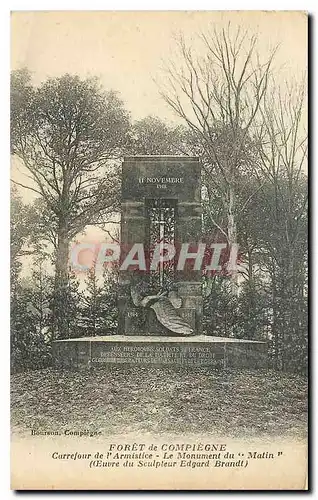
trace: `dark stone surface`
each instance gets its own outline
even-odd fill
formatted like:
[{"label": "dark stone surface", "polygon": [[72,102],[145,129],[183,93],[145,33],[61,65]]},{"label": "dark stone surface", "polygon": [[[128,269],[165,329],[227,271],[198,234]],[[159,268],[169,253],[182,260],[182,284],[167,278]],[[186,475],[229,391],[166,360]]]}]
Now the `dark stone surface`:
[{"label": "dark stone surface", "polygon": [[55,341],[53,344],[55,365],[59,368],[86,369],[93,367],[102,367],[109,364],[117,364],[165,366],[169,365],[191,367],[197,367],[204,366],[221,369],[226,368],[267,368],[267,345],[263,342],[255,342],[199,335],[191,338],[158,337],[124,336],[99,337],[61,341]]},{"label": "dark stone surface", "polygon": [[[148,199],[163,198],[176,200],[176,229],[175,238],[177,246],[183,243],[197,243],[201,236],[201,168],[198,158],[167,156],[142,156],[140,157],[125,157],[122,168],[122,185],[121,252],[123,261],[134,243],[142,243],[147,245],[147,230],[146,203]],[[131,312],[134,308],[130,295],[130,288],[133,271],[120,271],[120,288],[118,298],[119,319],[118,334],[134,335],[138,331],[145,335],[168,335],[169,331],[158,322],[153,311],[148,309],[133,316]],[[175,279],[176,289],[180,291],[183,301],[180,313],[194,327],[197,334],[201,333],[202,301],[201,285],[196,283],[201,280],[201,272],[193,271],[191,266],[181,271],[175,271]]]},{"label": "dark stone surface", "polygon": [[138,201],[144,198],[175,198],[179,200],[188,202],[193,201],[200,203],[201,197],[200,189],[201,185],[201,174],[199,162],[197,158],[183,157],[143,156],[145,157],[125,157],[122,170],[122,197],[124,201],[133,200]]}]

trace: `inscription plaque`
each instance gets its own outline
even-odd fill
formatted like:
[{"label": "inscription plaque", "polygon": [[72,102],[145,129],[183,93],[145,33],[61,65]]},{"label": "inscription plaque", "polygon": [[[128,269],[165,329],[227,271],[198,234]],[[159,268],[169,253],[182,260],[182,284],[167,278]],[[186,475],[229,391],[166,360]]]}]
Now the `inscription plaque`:
[{"label": "inscription plaque", "polygon": [[154,365],[187,365],[223,367],[224,361],[224,352],[222,348],[207,346],[172,345],[170,344],[162,345],[154,343],[150,343],[146,345],[136,344],[138,345],[127,345],[115,344],[108,346],[104,344],[94,346],[91,362],[93,366],[105,363],[114,363],[118,364],[122,363],[131,364],[145,364],[150,363]]},{"label": "inscription plaque", "polygon": [[266,343],[216,337],[196,336],[191,339],[165,337],[143,336],[126,337],[114,335],[110,337],[98,337],[67,341],[58,341],[54,342],[56,366],[68,368],[72,366],[79,368],[89,367],[94,368],[101,368],[108,364],[120,364],[135,365],[150,364],[155,366],[200,367],[208,367],[220,369],[225,368],[265,368],[267,364],[267,347]]}]

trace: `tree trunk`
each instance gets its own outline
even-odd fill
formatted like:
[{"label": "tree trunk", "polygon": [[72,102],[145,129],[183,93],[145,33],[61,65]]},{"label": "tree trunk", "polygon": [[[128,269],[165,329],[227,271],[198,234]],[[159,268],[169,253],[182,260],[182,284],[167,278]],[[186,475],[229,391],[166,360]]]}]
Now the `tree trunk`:
[{"label": "tree trunk", "polygon": [[255,296],[254,278],[253,267],[252,252],[249,248],[247,252],[248,256],[248,291],[249,289],[248,298],[248,339],[251,339],[255,337],[255,323],[254,319],[255,307],[255,300],[254,294]]},{"label": "tree trunk", "polygon": [[[237,229],[235,217],[235,194],[234,189],[232,185],[230,185],[228,195],[228,212],[227,216],[228,220],[228,226],[227,230],[228,234],[229,250],[231,251],[232,247],[237,244]],[[238,296],[238,274],[236,270],[232,270],[231,281],[231,287],[233,295]]]},{"label": "tree trunk", "polygon": [[91,335],[92,337],[96,336],[96,321],[97,305],[96,303],[97,295],[96,276],[95,267],[93,273],[94,271],[93,278],[94,276],[93,288],[92,307],[92,331]]},{"label": "tree trunk", "polygon": [[276,263],[272,262],[272,303],[273,315],[272,324],[273,344],[273,348],[274,366],[275,370],[279,370],[279,362],[280,352],[279,337],[278,318],[278,314],[277,309],[278,311],[277,296],[277,287],[275,269],[275,264]]},{"label": "tree trunk", "polygon": [[68,313],[68,296],[69,274],[69,240],[66,228],[62,226],[58,232],[58,236],[55,269],[54,294],[54,301],[53,318],[54,330],[53,334],[55,339],[60,339],[69,338]]}]

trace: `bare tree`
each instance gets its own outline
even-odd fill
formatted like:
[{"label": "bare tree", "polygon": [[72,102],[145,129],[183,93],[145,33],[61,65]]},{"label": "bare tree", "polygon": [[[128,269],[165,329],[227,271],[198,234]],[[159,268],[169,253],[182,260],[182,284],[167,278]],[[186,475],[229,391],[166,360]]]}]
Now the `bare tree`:
[{"label": "bare tree", "polygon": [[201,145],[202,162],[207,181],[208,191],[216,188],[221,195],[226,221],[218,221],[213,216],[213,209],[210,214],[213,223],[223,235],[230,246],[237,244],[237,219],[251,197],[245,200],[238,207],[236,190],[238,177],[248,168],[252,169],[251,153],[253,149],[250,136],[250,132],[268,89],[270,72],[275,52],[274,49],[264,63],[260,61],[257,51],[257,40],[255,36],[249,37],[247,33],[238,29],[232,37],[230,24],[227,29],[214,30],[209,33],[200,35],[199,40],[203,47],[203,56],[195,55],[195,50],[187,45],[181,36],[178,41],[178,64],[171,62],[165,68],[167,83],[161,87],[161,94],[177,115],[184,120]]},{"label": "bare tree", "polygon": [[[285,205],[286,223],[286,238],[288,244],[292,244],[297,236],[298,222],[303,214],[307,204],[307,195],[300,207],[295,199],[298,184],[304,176],[307,166],[307,156],[308,150],[307,137],[306,96],[305,87],[303,83],[297,88],[289,88],[286,83],[284,91],[280,88],[273,92],[265,99],[261,109],[261,122],[255,133],[258,154],[260,159],[258,173],[258,178],[265,177],[270,180],[275,188],[275,196],[277,211],[279,204],[279,197]],[[287,192],[280,190],[280,178],[287,181],[288,188]]]},{"label": "bare tree", "polygon": [[271,273],[273,296],[273,329],[276,366],[285,369],[291,361],[289,353],[292,346],[294,353],[297,345],[305,350],[306,339],[301,339],[300,331],[306,333],[306,329],[302,323],[304,316],[299,309],[304,302],[305,284],[307,272],[306,266],[307,240],[307,208],[308,196],[306,172],[308,147],[307,142],[306,92],[304,83],[297,87],[290,87],[286,84],[283,90],[279,88],[264,100],[261,110],[261,121],[256,134],[259,157],[259,166],[258,175],[260,186],[265,178],[271,184],[273,194],[270,207],[263,208],[271,214],[270,224],[272,231],[266,242],[267,251],[271,258]]}]

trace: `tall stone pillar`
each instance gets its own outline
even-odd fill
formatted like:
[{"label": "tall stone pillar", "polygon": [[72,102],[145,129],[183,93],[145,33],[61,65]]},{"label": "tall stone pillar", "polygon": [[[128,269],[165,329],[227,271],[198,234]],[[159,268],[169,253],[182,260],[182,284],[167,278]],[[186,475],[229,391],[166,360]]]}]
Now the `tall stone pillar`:
[{"label": "tall stone pillar", "polygon": [[[176,207],[175,228],[175,243],[179,249],[184,242],[190,244],[190,249],[197,248],[201,233],[201,171],[198,159],[190,157],[164,156],[143,156],[139,157],[125,157],[122,168],[122,202],[121,239],[122,261],[134,243],[143,243],[147,248],[147,229],[148,225],[146,206],[149,200],[163,199],[173,201]],[[130,294],[130,289],[136,270],[120,271],[120,287],[118,299],[119,313],[119,324],[118,333],[122,335],[135,335],[168,334],[161,325],[158,325],[153,311],[134,306]],[[175,282],[178,294],[182,301],[182,305],[178,312],[193,328],[197,334],[201,332],[202,303],[201,282],[201,271],[194,271],[188,265],[188,269],[175,271]]]},{"label": "tall stone pillar", "polygon": [[[182,306],[180,313],[186,321],[188,321],[198,334],[202,332],[202,298],[201,271],[197,271],[193,270],[193,262],[187,262],[183,271],[177,271],[176,275],[176,279],[178,291],[178,295],[182,298]],[[188,252],[191,253],[198,249],[198,244],[200,240],[202,228],[201,205],[199,201],[181,201],[178,205],[177,232],[177,240],[180,247],[184,244],[188,244],[189,248]],[[199,200],[199,195],[197,192],[197,197]]]}]

